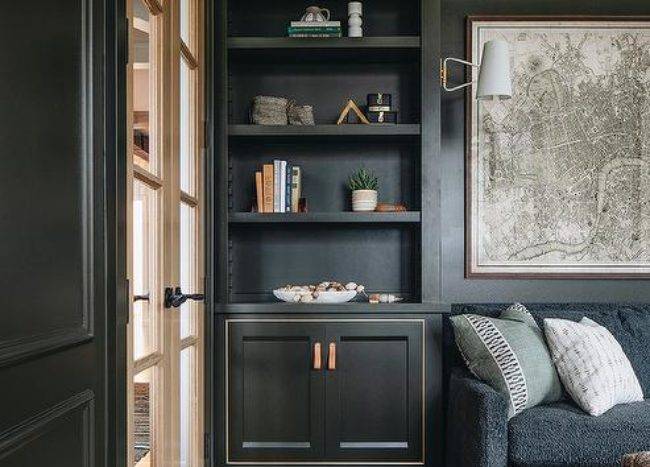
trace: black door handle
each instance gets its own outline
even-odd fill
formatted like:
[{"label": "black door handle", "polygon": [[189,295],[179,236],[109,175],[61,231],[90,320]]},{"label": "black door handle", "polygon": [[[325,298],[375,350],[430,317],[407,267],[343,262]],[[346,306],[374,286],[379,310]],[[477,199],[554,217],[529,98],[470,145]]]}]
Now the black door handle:
[{"label": "black door handle", "polygon": [[183,294],[180,287],[172,288],[168,286],[165,290],[165,297],[164,304],[165,308],[177,308],[179,307],[188,300],[203,301],[205,296],[202,294]]},{"label": "black door handle", "polygon": [[150,299],[150,297],[148,293],[147,294],[139,295],[134,295],[133,300],[133,302],[144,301],[149,301]]}]

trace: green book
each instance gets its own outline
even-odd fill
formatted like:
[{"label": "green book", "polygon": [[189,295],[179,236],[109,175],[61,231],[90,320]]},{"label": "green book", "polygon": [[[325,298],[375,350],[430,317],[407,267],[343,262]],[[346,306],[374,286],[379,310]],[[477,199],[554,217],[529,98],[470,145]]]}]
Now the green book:
[{"label": "green book", "polygon": [[295,213],[299,212],[299,201],[302,196],[302,172],[300,166],[292,166],[290,174],[291,174],[291,212]]},{"label": "green book", "polygon": [[295,33],[316,34],[326,34],[324,33],[341,34],[341,28],[333,27],[293,27],[289,26],[287,29],[289,34]]}]

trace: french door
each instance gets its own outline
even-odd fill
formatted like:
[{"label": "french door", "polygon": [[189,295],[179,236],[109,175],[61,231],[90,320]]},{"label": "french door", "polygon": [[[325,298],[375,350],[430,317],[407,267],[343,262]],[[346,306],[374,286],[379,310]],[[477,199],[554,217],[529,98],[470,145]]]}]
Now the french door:
[{"label": "french door", "polygon": [[202,225],[203,221],[202,158],[203,153],[202,32],[202,0],[127,0],[127,15],[129,20],[128,109],[127,122],[133,133],[128,143],[130,186],[129,275],[132,304],[128,332],[129,466],[203,466],[203,312],[202,295],[204,272]]}]

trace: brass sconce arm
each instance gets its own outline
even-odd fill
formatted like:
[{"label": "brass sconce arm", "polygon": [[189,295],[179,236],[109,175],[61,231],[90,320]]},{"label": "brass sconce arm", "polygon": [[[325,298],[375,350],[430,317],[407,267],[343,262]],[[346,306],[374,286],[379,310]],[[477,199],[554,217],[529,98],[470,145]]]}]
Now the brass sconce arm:
[{"label": "brass sconce arm", "polygon": [[441,74],[441,83],[443,87],[446,91],[450,92],[465,88],[471,86],[475,81],[468,82],[454,87],[448,87],[448,63],[453,62],[458,63],[465,66],[469,66],[478,68],[480,66],[478,64],[472,63],[464,60],[450,57],[444,59],[442,63],[440,74]]}]

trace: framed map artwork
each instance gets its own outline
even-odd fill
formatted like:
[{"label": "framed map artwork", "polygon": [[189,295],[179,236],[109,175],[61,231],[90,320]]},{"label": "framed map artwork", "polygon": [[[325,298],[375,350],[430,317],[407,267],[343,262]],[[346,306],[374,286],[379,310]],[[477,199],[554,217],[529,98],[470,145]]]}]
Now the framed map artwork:
[{"label": "framed map artwork", "polygon": [[[650,277],[650,20],[621,18],[469,17],[468,22],[468,58],[479,63],[483,44],[492,39],[506,40],[510,45],[513,99],[502,101],[477,101],[471,95],[467,99],[466,190],[466,276],[471,277],[546,277],[633,278]],[[477,69],[472,69],[472,79],[477,79]]]}]

